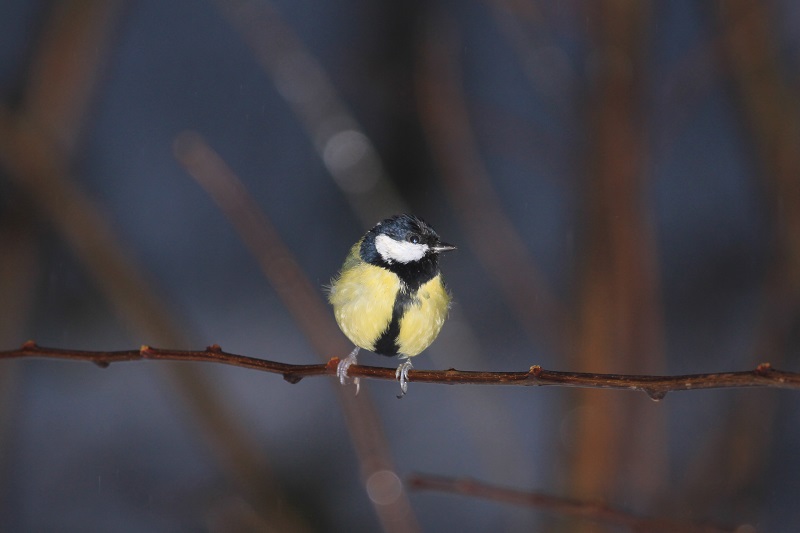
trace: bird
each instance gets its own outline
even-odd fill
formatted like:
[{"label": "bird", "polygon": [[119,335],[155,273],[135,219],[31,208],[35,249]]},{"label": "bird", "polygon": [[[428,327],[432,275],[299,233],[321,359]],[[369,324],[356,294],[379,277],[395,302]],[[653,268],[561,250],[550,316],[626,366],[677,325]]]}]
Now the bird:
[{"label": "bird", "polygon": [[[350,250],[338,275],[332,279],[328,289],[328,298],[340,329],[355,346],[354,350],[338,363],[337,374],[342,385],[346,384],[348,368],[357,362],[357,356],[361,348],[384,356],[398,356],[402,361],[396,370],[396,378],[400,384],[402,397],[407,391],[409,370],[413,367],[410,359],[425,350],[437,337],[447,317],[452,298],[444,283],[439,266],[439,254],[456,249],[453,245],[443,242],[433,228],[419,217],[407,214],[400,214],[376,223]],[[359,378],[354,378],[357,394],[359,389]]]}]

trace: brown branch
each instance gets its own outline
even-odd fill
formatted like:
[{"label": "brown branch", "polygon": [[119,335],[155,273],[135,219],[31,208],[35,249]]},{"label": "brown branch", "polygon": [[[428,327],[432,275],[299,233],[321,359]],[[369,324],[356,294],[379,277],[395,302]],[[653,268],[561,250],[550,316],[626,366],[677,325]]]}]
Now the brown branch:
[{"label": "brown branch", "polygon": [[716,533],[731,532],[735,530],[716,526],[679,523],[669,520],[657,519],[641,516],[608,506],[602,503],[571,499],[533,492],[522,491],[500,487],[469,479],[456,479],[427,475],[414,475],[408,481],[409,489],[431,490],[469,496],[521,506],[533,507],[562,515],[582,518],[596,522],[626,527],[633,531],[684,533]]},{"label": "brown branch", "polygon": [[[602,374],[546,370],[535,364],[528,371],[513,372],[462,371],[454,369],[429,371],[413,370],[409,372],[409,381],[425,383],[538,386],[552,386],[634,390],[644,392],[655,401],[663,399],[668,392],[691,390],[750,387],[775,388],[800,390],[800,373],[773,369],[769,363],[761,363],[755,370],[669,376]],[[200,351],[163,349],[144,346],[137,350],[113,351],[89,351],[42,347],[28,340],[17,350],[0,351],[0,359],[25,358],[37,357],[87,361],[106,367],[115,362],[143,360],[157,360],[211,362],[258,370],[282,375],[285,380],[294,384],[306,377],[335,375],[339,358],[334,356],[327,363],[302,365],[278,362],[224,352],[217,344]],[[354,365],[349,368],[349,376],[395,381],[395,368]]]}]

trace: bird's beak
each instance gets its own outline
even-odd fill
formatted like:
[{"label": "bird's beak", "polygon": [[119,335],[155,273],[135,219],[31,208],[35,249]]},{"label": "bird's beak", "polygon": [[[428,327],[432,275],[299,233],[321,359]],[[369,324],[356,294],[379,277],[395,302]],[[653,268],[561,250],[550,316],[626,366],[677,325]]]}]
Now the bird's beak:
[{"label": "bird's beak", "polygon": [[440,243],[430,248],[436,253],[440,253],[442,252],[456,250],[456,247],[447,243]]}]

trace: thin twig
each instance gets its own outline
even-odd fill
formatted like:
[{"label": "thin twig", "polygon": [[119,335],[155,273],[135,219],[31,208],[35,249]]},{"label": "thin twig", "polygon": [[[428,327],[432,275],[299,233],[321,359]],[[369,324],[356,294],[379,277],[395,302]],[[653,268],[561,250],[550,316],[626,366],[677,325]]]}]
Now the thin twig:
[{"label": "thin twig", "polygon": [[[691,390],[750,387],[775,388],[800,390],[800,373],[773,369],[769,363],[762,363],[753,370],[746,371],[664,376],[583,373],[546,370],[535,364],[528,371],[508,372],[464,371],[454,369],[430,371],[413,370],[408,373],[409,381],[427,383],[537,386],[552,386],[632,390],[644,392],[653,400],[661,400],[668,392]],[[111,351],[91,351],[41,347],[28,340],[17,350],[0,351],[0,359],[25,358],[35,357],[90,361],[104,368],[115,362],[132,361],[147,359],[156,360],[211,362],[281,374],[285,380],[294,384],[306,377],[330,375],[335,376],[339,358],[334,356],[327,363],[302,365],[279,362],[224,352],[217,344],[200,351],[162,349],[144,346],[137,350]],[[349,376],[385,380],[395,380],[396,369],[353,364],[348,371]]]},{"label": "thin twig", "polygon": [[577,500],[539,493],[523,491],[500,487],[469,479],[457,479],[427,475],[414,475],[408,481],[409,489],[430,490],[477,497],[483,499],[542,509],[564,516],[578,517],[597,522],[626,527],[633,531],[684,533],[719,533],[730,532],[735,530],[714,526],[679,523],[674,521],[645,517],[634,514],[596,502]]}]

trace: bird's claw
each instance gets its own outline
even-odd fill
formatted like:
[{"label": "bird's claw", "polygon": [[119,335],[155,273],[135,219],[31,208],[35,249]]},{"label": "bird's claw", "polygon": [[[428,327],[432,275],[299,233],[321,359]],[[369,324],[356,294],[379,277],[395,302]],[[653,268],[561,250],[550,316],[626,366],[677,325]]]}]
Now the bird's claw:
[{"label": "bird's claw", "polygon": [[410,360],[406,360],[399,365],[396,371],[396,378],[400,383],[401,390],[402,394],[397,398],[400,398],[407,393],[409,379],[408,374],[409,370],[413,368],[413,366]]},{"label": "bird's claw", "polygon": [[[357,363],[357,356],[359,349],[357,346],[348,356],[340,361],[337,367],[337,375],[342,385],[346,385],[348,380],[348,371],[350,366]],[[360,387],[360,378],[356,377],[352,379],[356,387],[356,394],[358,394]]]}]

